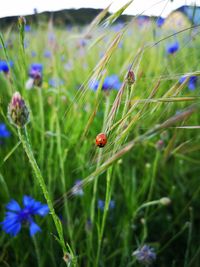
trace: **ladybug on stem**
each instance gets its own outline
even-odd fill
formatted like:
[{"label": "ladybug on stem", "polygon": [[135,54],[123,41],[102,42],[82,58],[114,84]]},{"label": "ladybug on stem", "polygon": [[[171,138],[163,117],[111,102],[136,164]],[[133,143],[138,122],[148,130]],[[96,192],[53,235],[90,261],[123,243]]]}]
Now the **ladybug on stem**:
[{"label": "ladybug on stem", "polygon": [[101,133],[97,135],[96,138],[96,145],[101,148],[105,146],[107,142],[107,137],[105,133]]}]

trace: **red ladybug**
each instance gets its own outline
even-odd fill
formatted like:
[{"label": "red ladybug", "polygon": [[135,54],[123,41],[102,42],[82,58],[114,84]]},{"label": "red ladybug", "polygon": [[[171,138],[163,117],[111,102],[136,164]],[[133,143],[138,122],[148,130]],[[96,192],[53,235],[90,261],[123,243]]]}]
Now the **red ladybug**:
[{"label": "red ladybug", "polygon": [[104,147],[106,145],[107,141],[107,137],[105,133],[101,133],[97,135],[96,138],[96,145],[101,148],[102,147]]}]

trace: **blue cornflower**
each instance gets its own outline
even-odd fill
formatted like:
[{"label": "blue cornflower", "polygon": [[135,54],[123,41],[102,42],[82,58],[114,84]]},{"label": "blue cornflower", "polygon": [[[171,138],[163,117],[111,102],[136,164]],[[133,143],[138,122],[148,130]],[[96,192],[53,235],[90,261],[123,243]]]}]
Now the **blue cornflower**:
[{"label": "blue cornflower", "polygon": [[37,55],[35,51],[31,51],[31,55],[32,57],[36,57],[36,55]]},{"label": "blue cornflower", "polygon": [[47,50],[46,50],[44,52],[44,57],[49,58],[51,58],[51,54],[52,56],[51,51]]},{"label": "blue cornflower", "polygon": [[25,25],[24,29],[26,33],[27,32],[31,32],[31,26],[29,25]]},{"label": "blue cornflower", "polygon": [[166,50],[168,54],[173,54],[179,50],[179,45],[178,41],[175,42],[167,45]]},{"label": "blue cornflower", "polygon": [[158,27],[160,27],[164,24],[165,20],[164,18],[160,17],[158,17],[156,21],[157,28]]},{"label": "blue cornflower", "polygon": [[[114,74],[113,75],[107,76],[104,81],[102,86],[102,90],[106,91],[109,90],[116,89],[114,90],[119,90],[121,86],[121,83],[118,76]],[[95,92],[96,91],[99,85],[99,81],[97,80],[95,80],[90,83],[91,90],[92,88]]]},{"label": "blue cornflower", "polygon": [[41,228],[34,222],[33,217],[35,215],[39,215],[43,217],[49,213],[49,209],[47,205],[35,200],[32,197],[24,195],[23,200],[23,208],[21,208],[17,201],[13,199],[7,204],[6,209],[7,209],[4,221],[1,224],[3,231],[4,231],[12,236],[16,236],[20,231],[22,226],[24,223],[28,224],[31,236],[35,235],[37,232],[41,231]]},{"label": "blue cornflower", "polygon": [[8,73],[9,71],[9,65],[6,61],[0,60],[0,72],[3,71],[1,72]]},{"label": "blue cornflower", "polygon": [[35,63],[31,64],[29,69],[29,73],[32,71],[36,71],[42,73],[43,69],[43,65],[40,63]]},{"label": "blue cornflower", "polygon": [[0,123],[0,138],[6,138],[10,137],[10,133],[7,128],[5,124],[4,123]]},{"label": "blue cornflower", "polygon": [[152,248],[147,245],[145,245],[140,248],[139,248],[135,251],[134,251],[132,255],[136,257],[136,258],[140,263],[145,265],[146,266],[150,265],[154,260],[155,262],[156,257],[156,253],[155,253],[153,248]]},{"label": "blue cornflower", "polygon": [[87,45],[88,41],[85,39],[79,39],[77,43],[77,48],[85,47]]},{"label": "blue cornflower", "polygon": [[[188,84],[188,88],[193,91],[194,90],[196,89],[197,80],[197,76],[191,76],[189,79]],[[186,80],[187,76],[182,76],[179,81],[180,84],[181,82],[181,84]]]},{"label": "blue cornflower", "polygon": [[[32,80],[30,84],[38,86],[41,86],[42,84],[42,77],[43,65],[39,63],[34,63],[30,65],[29,70],[29,76]],[[29,89],[33,87],[31,85],[30,88],[29,87],[28,85],[27,89]]]},{"label": "blue cornflower", "polygon": [[[104,201],[100,199],[98,201],[98,208],[103,211],[105,207],[105,201]],[[114,209],[115,205],[115,201],[113,200],[111,200],[109,204],[109,209]]]}]

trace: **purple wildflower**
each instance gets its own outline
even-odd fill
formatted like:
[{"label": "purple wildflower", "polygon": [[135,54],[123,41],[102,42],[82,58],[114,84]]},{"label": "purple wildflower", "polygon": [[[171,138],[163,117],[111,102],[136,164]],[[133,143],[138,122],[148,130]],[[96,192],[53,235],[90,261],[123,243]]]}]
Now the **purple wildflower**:
[{"label": "purple wildflower", "polygon": [[29,121],[29,111],[24,100],[21,96],[19,92],[15,92],[12,97],[11,101],[8,106],[8,117],[10,121],[10,123],[16,126],[21,128],[25,126]]},{"label": "purple wildflower", "polygon": [[155,253],[153,248],[152,248],[147,245],[145,245],[140,248],[139,248],[135,251],[134,251],[132,255],[135,256],[139,263],[143,264],[147,266],[151,264],[152,264],[153,260],[154,262],[156,258],[156,253]]}]

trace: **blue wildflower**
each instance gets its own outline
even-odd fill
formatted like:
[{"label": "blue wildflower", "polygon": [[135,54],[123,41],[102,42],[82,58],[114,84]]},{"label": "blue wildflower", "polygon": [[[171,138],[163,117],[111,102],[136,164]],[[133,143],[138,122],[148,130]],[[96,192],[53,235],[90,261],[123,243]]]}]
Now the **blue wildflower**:
[{"label": "blue wildflower", "polygon": [[32,57],[36,57],[36,55],[37,55],[35,51],[31,51],[31,55]]},{"label": "blue wildflower", "polygon": [[0,123],[0,138],[6,138],[10,137],[10,133],[5,124],[4,123]]},{"label": "blue wildflower", "polygon": [[[192,91],[196,89],[197,80],[197,76],[192,76],[189,78],[188,85],[189,90],[193,90]],[[187,76],[182,76],[179,81],[180,85],[181,84],[186,80]]]},{"label": "blue wildflower", "polygon": [[41,231],[41,228],[34,222],[33,217],[35,215],[39,215],[43,217],[49,213],[49,209],[47,205],[35,200],[32,197],[24,195],[23,200],[23,208],[21,208],[17,201],[13,199],[7,204],[6,209],[7,209],[4,221],[1,224],[3,231],[4,231],[12,236],[16,236],[20,231],[23,223],[28,224],[30,233],[31,236],[35,235],[37,232]]},{"label": "blue wildflower", "polygon": [[54,32],[49,32],[48,34],[48,38],[49,42],[54,42],[56,40],[56,36],[55,36]]},{"label": "blue wildflower", "polygon": [[8,73],[9,71],[9,65],[6,61],[0,60],[0,72]]},{"label": "blue wildflower", "polygon": [[31,26],[29,25],[25,25],[24,29],[26,33],[27,32],[31,32]]},{"label": "blue wildflower", "polygon": [[77,48],[85,47],[87,44],[87,40],[85,39],[79,39],[77,43]]},{"label": "blue wildflower", "polygon": [[44,57],[49,58],[51,58],[51,51],[47,50],[45,50],[44,53]]},{"label": "blue wildflower", "polygon": [[167,45],[166,50],[168,54],[173,54],[179,50],[179,45],[178,41],[175,42]]},{"label": "blue wildflower", "polygon": [[[43,65],[39,63],[35,63],[31,64],[31,65],[29,69],[29,76],[33,81],[32,80],[32,85],[41,86],[42,84],[42,77]],[[31,88],[26,88],[29,89]]]},{"label": "blue wildflower", "polygon": [[43,69],[43,65],[40,63],[34,63],[32,64],[31,64],[29,69],[29,73],[32,71],[37,71],[41,73],[42,73]]},{"label": "blue wildflower", "polygon": [[135,251],[134,251],[132,255],[135,256],[139,263],[144,264],[144,265],[149,266],[154,260],[155,262],[156,257],[156,253],[155,253],[153,248],[152,248],[147,245],[145,245],[140,248],[139,248]]},{"label": "blue wildflower", "polygon": [[157,28],[158,27],[160,27],[164,24],[165,20],[164,18],[160,17],[158,17],[156,21]]},{"label": "blue wildflower", "polygon": [[[102,86],[102,90],[106,91],[109,90],[116,89],[114,90],[119,90],[121,86],[121,83],[118,76],[114,74],[113,75],[107,76],[104,81]],[[99,81],[97,80],[95,80],[90,83],[91,90],[92,88],[95,92],[96,91],[99,85]]]},{"label": "blue wildflower", "polygon": [[[98,208],[103,211],[105,207],[105,201],[104,201],[100,199],[98,201]],[[115,205],[115,201],[113,200],[111,200],[109,204],[109,209],[112,209],[110,210],[114,209]]]}]

